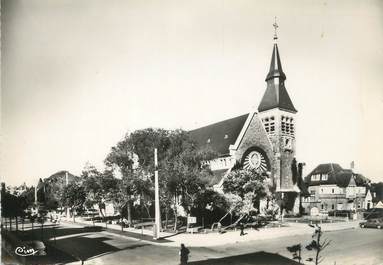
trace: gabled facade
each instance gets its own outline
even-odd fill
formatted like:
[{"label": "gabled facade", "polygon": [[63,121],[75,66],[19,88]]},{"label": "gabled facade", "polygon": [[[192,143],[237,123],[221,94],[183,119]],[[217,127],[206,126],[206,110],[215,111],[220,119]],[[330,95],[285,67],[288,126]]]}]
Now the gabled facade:
[{"label": "gabled facade", "polygon": [[296,120],[295,116],[297,112],[292,102],[285,86],[286,74],[283,72],[278,47],[275,39],[269,71],[265,80],[267,84],[266,90],[258,108],[258,112],[252,112],[233,118],[219,122],[193,130],[189,132],[192,139],[194,139],[201,148],[209,147],[220,155],[218,158],[208,162],[215,175],[213,183],[218,190],[233,166],[237,164],[245,168],[252,168],[270,176],[277,192],[282,193],[299,193],[300,191],[293,179],[293,175],[292,168],[296,150],[295,146],[295,128]]},{"label": "gabled facade", "polygon": [[343,169],[340,165],[333,163],[329,163],[327,164],[320,164],[309,174],[305,178],[305,182],[308,187],[308,190],[311,195],[303,199],[302,205],[304,208],[306,213],[310,213],[310,210],[315,207],[323,211],[332,211],[349,210],[354,211],[360,209],[366,209],[369,207],[368,200],[368,186],[369,180],[359,174],[354,173],[351,169]]}]

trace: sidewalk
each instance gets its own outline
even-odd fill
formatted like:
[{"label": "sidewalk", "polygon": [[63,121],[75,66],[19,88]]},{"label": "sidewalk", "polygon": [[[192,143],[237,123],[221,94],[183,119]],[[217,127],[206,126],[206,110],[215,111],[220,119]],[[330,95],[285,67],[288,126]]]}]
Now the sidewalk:
[{"label": "sidewalk", "polygon": [[[173,242],[162,244],[169,246],[179,246],[180,243],[184,243],[189,246],[196,247],[201,246],[199,247],[215,246],[249,241],[271,239],[298,235],[309,234],[313,234],[313,228],[304,223],[288,223],[288,227],[262,228],[258,230],[250,229],[245,230],[246,236],[240,236],[240,231],[229,231],[223,234],[214,233],[202,234],[188,234],[184,233],[167,238]],[[359,226],[357,221],[349,221],[351,222],[333,223],[327,223],[321,225],[323,232],[326,232],[349,229],[354,229]]]},{"label": "sidewalk", "polygon": [[335,231],[349,229],[354,229],[359,227],[359,220],[354,220],[350,221],[337,223],[326,223],[321,225],[322,229],[322,231],[328,232],[331,231]]},{"label": "sidewalk", "polygon": [[113,234],[127,237],[152,243],[157,243],[159,244],[172,242],[166,238],[173,236],[175,234],[164,232],[159,233],[161,239],[157,240],[153,238],[153,231],[149,230],[141,229],[129,228],[125,228],[121,229],[121,226],[116,224],[108,224],[96,222],[95,221],[94,225],[92,221],[86,221],[79,219],[74,223],[70,220],[62,220],[61,222],[68,225],[83,226],[96,226],[104,228],[104,232],[112,233]]},{"label": "sidewalk", "polygon": [[[108,224],[105,232],[133,239],[145,241],[152,244],[174,247],[178,247],[182,243],[192,247],[204,247],[231,244],[235,242],[243,242],[279,238],[298,235],[309,234],[313,233],[313,228],[304,223],[286,223],[287,227],[261,228],[257,230],[253,229],[245,229],[246,236],[240,236],[240,231],[227,231],[226,233],[218,234],[217,232],[189,234],[189,233],[174,234],[162,232],[161,235],[162,239],[157,240],[153,239],[153,235],[151,230],[142,230],[131,228],[125,228],[121,232],[121,226],[112,224]],[[358,227],[358,221],[348,221],[350,222],[330,223],[321,223],[322,231],[325,232],[335,231],[349,229],[354,229]],[[79,221],[74,224],[79,225],[93,226],[93,223],[88,221]],[[95,223],[96,226],[106,227],[104,223]],[[72,224],[74,223],[65,221],[65,223]]]}]

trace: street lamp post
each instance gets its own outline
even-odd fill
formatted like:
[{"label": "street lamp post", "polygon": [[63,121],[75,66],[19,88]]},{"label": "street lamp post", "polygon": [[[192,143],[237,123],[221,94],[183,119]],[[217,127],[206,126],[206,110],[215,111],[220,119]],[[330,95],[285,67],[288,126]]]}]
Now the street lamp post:
[{"label": "street lamp post", "polygon": [[[65,174],[66,186],[70,185],[69,184],[69,180],[68,173],[66,170]],[[66,217],[68,221],[70,217],[70,211],[68,207],[66,209]],[[74,211],[73,214],[74,216]]]},{"label": "street lamp post", "polygon": [[157,148],[155,148],[154,150],[154,154],[155,174],[155,223],[154,236],[153,234],[154,239],[159,239],[160,237],[161,218],[160,213],[159,193],[159,189],[158,170],[157,152]]}]

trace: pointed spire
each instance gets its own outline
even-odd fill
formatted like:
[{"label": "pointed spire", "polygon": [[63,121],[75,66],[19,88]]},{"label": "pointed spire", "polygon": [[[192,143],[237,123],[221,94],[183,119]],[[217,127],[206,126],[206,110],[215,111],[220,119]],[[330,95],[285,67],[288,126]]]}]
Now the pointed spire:
[{"label": "pointed spire", "polygon": [[272,56],[269,71],[265,80],[267,83],[267,88],[260,104],[258,107],[258,111],[260,112],[276,108],[296,113],[297,111],[294,106],[290,98],[284,85],[284,81],[286,80],[286,76],[282,69],[282,66],[279,53],[278,46],[276,42],[278,38],[276,32],[278,25],[275,20],[274,25],[274,43]]},{"label": "pointed spire", "polygon": [[278,25],[275,16],[275,20],[273,24],[274,30],[274,38],[273,36],[274,42],[274,46],[271,60],[269,72],[266,78],[266,82],[267,81],[272,78],[279,78],[283,79],[283,81],[287,79],[282,69],[282,64],[281,64],[279,52],[277,44],[277,38],[278,40],[277,31]]},{"label": "pointed spire", "polygon": [[280,78],[284,80],[282,81],[286,80],[286,76],[283,71],[278,48],[277,44],[275,42],[274,46],[271,60],[269,72],[265,80],[266,81],[267,81],[273,78]]}]

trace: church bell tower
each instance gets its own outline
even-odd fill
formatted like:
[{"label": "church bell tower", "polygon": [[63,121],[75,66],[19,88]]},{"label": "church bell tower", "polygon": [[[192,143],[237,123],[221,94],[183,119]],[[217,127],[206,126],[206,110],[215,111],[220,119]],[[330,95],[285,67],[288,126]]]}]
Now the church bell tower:
[{"label": "church bell tower", "polygon": [[285,86],[286,75],[283,71],[278,48],[276,30],[278,26],[275,22],[273,25],[275,29],[274,38],[274,43],[270,67],[269,71],[266,78],[267,87],[262,99],[258,107],[258,112],[269,138],[273,146],[273,151],[276,161],[272,172],[277,192],[299,192],[298,187],[293,182],[292,169],[292,165],[296,150],[295,145],[295,118],[297,112],[289,96]]}]

